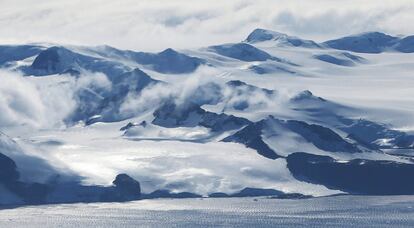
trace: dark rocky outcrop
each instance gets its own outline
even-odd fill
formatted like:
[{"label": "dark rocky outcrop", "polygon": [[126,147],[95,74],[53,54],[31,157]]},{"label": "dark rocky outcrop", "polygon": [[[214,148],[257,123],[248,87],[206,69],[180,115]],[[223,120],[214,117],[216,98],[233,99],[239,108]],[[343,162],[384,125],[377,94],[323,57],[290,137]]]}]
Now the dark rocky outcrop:
[{"label": "dark rocky outcrop", "polygon": [[281,61],[281,59],[272,56],[266,52],[259,49],[249,44],[245,43],[237,43],[235,44],[227,44],[215,46],[211,46],[208,50],[216,53],[220,55],[243,61],[249,62],[256,61],[261,61],[272,60]]},{"label": "dark rocky outcrop", "polygon": [[287,166],[293,176],[299,180],[311,183],[324,185],[329,188],[343,191],[354,194],[383,195],[395,195],[414,194],[414,183],[412,180],[414,172],[414,164],[402,163],[391,161],[376,160],[356,159],[348,161],[338,161],[328,156],[315,155],[301,152],[292,154],[287,157]]},{"label": "dark rocky outcrop", "polygon": [[18,180],[19,176],[19,174],[17,170],[17,167],[14,161],[8,157],[1,153],[0,154],[0,182],[6,183],[10,183]]},{"label": "dark rocky outcrop", "polygon": [[120,128],[120,131],[125,131],[133,127],[140,126],[144,128],[148,125],[146,121],[142,121],[142,122],[138,124],[139,123],[134,123],[130,122],[126,125]]},{"label": "dark rocky outcrop", "polygon": [[319,125],[306,123],[306,122],[294,120],[288,120],[286,121],[278,121],[283,125],[292,131],[300,135],[305,139],[313,144],[317,147],[323,150],[335,152],[351,152],[349,153],[361,152],[361,150],[355,145],[345,140],[339,135],[332,130],[326,127]]},{"label": "dark rocky outcrop", "polygon": [[188,127],[202,126],[210,129],[215,132],[219,132],[224,131],[237,129],[243,127],[251,122],[247,119],[221,113],[219,114],[211,112],[206,111],[200,107],[200,105],[191,102],[178,106],[172,101],[168,101],[154,112],[154,119],[152,123],[160,126],[172,128],[181,126]]},{"label": "dark rocky outcrop", "polygon": [[305,199],[314,197],[310,195],[306,195],[298,193],[285,193],[281,191],[273,189],[251,188],[245,188],[240,191],[232,194],[228,194],[220,192],[211,193],[208,197],[211,198],[217,198],[238,197],[266,197],[274,199]]},{"label": "dark rocky outcrop", "polygon": [[231,196],[225,193],[219,192],[214,192],[216,193],[212,193],[208,195],[208,197],[213,198],[226,198]]},{"label": "dark rocky outcrop", "polygon": [[143,195],[142,198],[147,199],[166,198],[201,198],[202,196],[200,195],[188,192],[185,192],[173,193],[168,190],[157,190],[149,194]]},{"label": "dark rocky outcrop", "polygon": [[395,50],[405,53],[413,53],[414,51],[414,35],[409,36],[405,37],[402,39],[394,46]]},{"label": "dark rocky outcrop", "polygon": [[223,139],[222,142],[233,142],[240,143],[244,145],[249,148],[256,150],[259,154],[267,158],[272,159],[276,159],[281,157],[264,142],[262,136],[262,130],[264,127],[265,121],[258,121],[260,122],[250,124],[234,134]]},{"label": "dark rocky outcrop", "polygon": [[48,185],[37,183],[25,183],[18,180],[20,175],[17,169],[17,167],[14,161],[8,157],[1,153],[0,154],[0,183],[7,189],[11,192],[15,194],[22,199],[25,203],[30,204],[39,204],[44,202],[49,191]]},{"label": "dark rocky outcrop", "polygon": [[284,194],[270,197],[270,198],[275,199],[307,199],[312,198],[314,197],[310,195],[306,195],[298,193],[286,193]]},{"label": "dark rocky outcrop", "polygon": [[292,74],[296,74],[296,72],[286,67],[282,66],[273,65],[269,64],[261,64],[257,65],[253,65],[248,68],[251,71],[257,74],[261,74],[259,75],[266,74],[279,73]]},{"label": "dark rocky outcrop", "polygon": [[119,174],[113,182],[115,186],[115,191],[121,201],[125,201],[130,200],[139,199],[141,195],[141,190],[140,183],[132,178],[126,174]]},{"label": "dark rocky outcrop", "polygon": [[313,144],[313,145],[322,150],[334,152],[345,152],[352,153],[361,152],[358,146],[346,140],[329,128],[315,124],[309,124],[303,121],[291,120],[283,120],[277,119],[270,115],[269,117],[258,122],[252,123],[238,131],[238,132],[223,139],[224,142],[235,142],[240,143],[249,148],[255,149],[259,154],[267,158],[274,159],[281,157],[271,148],[267,145],[263,139],[267,135],[277,135],[282,133],[280,132],[290,131],[295,133],[302,137],[306,141]]},{"label": "dark rocky outcrop", "polygon": [[273,189],[269,189],[253,188],[245,188],[240,191],[240,192],[230,195],[233,197],[249,197],[268,196],[276,196],[283,195],[284,193],[284,192]]},{"label": "dark rocky outcrop", "polygon": [[16,165],[14,161],[0,152],[0,184],[10,192],[14,194],[21,199],[24,204],[31,204],[64,203],[89,202],[120,202],[124,201],[137,200],[141,198],[141,192],[140,183],[126,174],[119,174],[112,183],[115,185],[106,187],[102,186],[86,186],[82,185],[78,182],[59,182],[59,181],[47,183],[23,182],[19,180],[19,173]]}]

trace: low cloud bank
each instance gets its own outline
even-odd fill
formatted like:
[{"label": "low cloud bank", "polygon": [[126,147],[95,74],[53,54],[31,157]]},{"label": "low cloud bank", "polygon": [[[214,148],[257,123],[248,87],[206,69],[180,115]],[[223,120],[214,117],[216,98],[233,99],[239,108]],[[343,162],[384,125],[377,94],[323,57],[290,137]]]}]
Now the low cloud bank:
[{"label": "low cloud bank", "polygon": [[86,45],[108,44],[116,47],[139,50],[159,51],[169,47],[176,48],[190,48],[243,40],[249,32],[258,27],[262,27],[301,36],[312,39],[330,39],[340,35],[376,30],[397,34],[414,34],[414,26],[404,22],[414,20],[412,0],[384,0],[378,5],[378,1],[370,0],[362,1],[348,0],[339,5],[337,1],[319,0],[310,1],[274,0],[193,1],[183,0],[166,1],[160,0],[143,0],[138,2],[134,0],[112,1],[108,0],[94,1],[68,0],[39,2],[30,0],[3,0],[0,4],[1,13],[0,24],[2,31],[0,39],[0,43],[15,43],[38,42],[66,43]]},{"label": "low cloud bank", "polygon": [[66,118],[73,113],[79,104],[79,99],[78,95],[80,91],[91,91],[92,94],[98,91],[109,91],[111,88],[111,83],[104,74],[98,73],[83,72],[79,77],[75,77],[68,75],[40,77],[31,77],[23,76],[17,72],[1,70],[0,75],[1,80],[0,87],[0,125],[0,129],[20,126],[38,128],[52,128],[64,126]]}]

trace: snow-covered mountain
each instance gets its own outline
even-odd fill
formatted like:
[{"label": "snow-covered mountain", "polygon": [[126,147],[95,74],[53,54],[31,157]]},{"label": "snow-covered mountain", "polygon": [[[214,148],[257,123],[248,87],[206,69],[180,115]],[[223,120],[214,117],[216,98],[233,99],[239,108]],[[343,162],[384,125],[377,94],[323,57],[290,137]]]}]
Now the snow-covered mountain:
[{"label": "snow-covered mountain", "polygon": [[369,33],[364,33],[327,41],[322,44],[332,48],[362,53],[380,53],[386,51],[396,51],[408,53],[412,53],[414,50],[412,45],[413,43],[413,36],[402,37],[404,38],[392,36],[379,32],[367,32]]},{"label": "snow-covered mountain", "polygon": [[262,29],[256,29],[251,33],[249,34],[245,41],[245,42],[254,44],[257,43],[262,42],[269,41],[273,43],[278,46],[285,47],[295,47],[316,48],[320,48],[321,46],[315,42],[311,40],[302,39],[298,37],[292,36],[274,31]]},{"label": "snow-covered mountain", "polygon": [[312,40],[304,39],[275,31],[263,29],[256,29],[243,41],[247,43],[263,45],[264,44],[282,47],[292,47],[315,48],[330,48],[355,52],[360,53],[378,53],[390,51],[394,51],[406,53],[412,53],[414,50],[413,48],[414,36],[393,36],[379,32],[369,32],[347,36],[319,43]]},{"label": "snow-covered mountain", "polygon": [[348,192],[362,194],[414,194],[413,188],[406,184],[414,166],[414,115],[412,86],[414,86],[412,45],[412,36],[396,37],[376,32],[346,37],[321,43],[263,29],[256,29],[241,43],[220,44],[192,50],[179,50],[167,49],[158,53],[152,53],[122,50],[107,46],[88,47],[82,46],[41,44],[0,46],[0,130],[5,133],[0,135],[0,204],[71,202],[116,201],[158,197],[243,196],[295,193],[317,196]]}]

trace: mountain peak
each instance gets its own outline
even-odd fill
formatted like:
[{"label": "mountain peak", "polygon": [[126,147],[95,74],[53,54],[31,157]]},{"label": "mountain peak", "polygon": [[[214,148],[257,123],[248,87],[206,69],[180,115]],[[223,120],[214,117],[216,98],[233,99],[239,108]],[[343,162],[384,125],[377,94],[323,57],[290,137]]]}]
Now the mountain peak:
[{"label": "mountain peak", "polygon": [[161,55],[175,55],[179,54],[178,52],[171,48],[168,48],[159,53]]},{"label": "mountain peak", "polygon": [[384,51],[390,48],[398,42],[401,38],[396,37],[380,32],[373,31],[375,32],[368,32],[347,36],[340,38],[324,42],[325,45],[332,48],[342,50],[346,50],[363,53],[379,53]]},{"label": "mountain peak", "polygon": [[277,45],[278,46],[288,46],[312,48],[319,48],[320,46],[315,42],[311,40],[307,40],[303,39],[293,36],[287,35],[287,34],[275,31],[263,29],[261,28],[257,28],[250,33],[246,39],[245,42],[250,43],[257,43],[267,41],[274,41]]},{"label": "mountain peak", "polygon": [[258,28],[254,30],[248,35],[248,36],[245,41],[250,43],[263,42],[261,41],[275,40],[275,39],[288,37],[288,35],[286,34],[270,30],[262,29],[263,28]]},{"label": "mountain peak", "polygon": [[265,61],[271,59],[277,59],[266,52],[247,43],[236,43],[234,44],[226,44],[214,46],[210,46],[208,50],[216,53],[220,55],[243,61],[249,62],[258,61]]},{"label": "mountain peak", "polygon": [[74,63],[76,59],[76,54],[62,46],[52,46],[41,52],[39,54],[35,59],[31,65],[33,69],[37,70],[41,70],[45,71],[49,73],[55,73],[67,70],[68,66]]},{"label": "mountain peak", "polygon": [[352,37],[357,37],[355,36],[366,37],[377,38],[381,37],[394,39],[397,37],[392,36],[382,32],[376,31],[368,31],[370,32],[365,32],[349,36]]}]

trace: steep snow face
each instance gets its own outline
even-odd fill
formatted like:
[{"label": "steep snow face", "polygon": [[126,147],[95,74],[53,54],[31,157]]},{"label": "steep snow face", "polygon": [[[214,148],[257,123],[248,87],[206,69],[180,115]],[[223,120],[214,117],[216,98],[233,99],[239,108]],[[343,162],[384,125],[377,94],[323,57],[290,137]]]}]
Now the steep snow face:
[{"label": "steep snow face", "polygon": [[301,39],[297,37],[286,35],[288,34],[281,33],[274,31],[262,29],[256,29],[251,33],[249,34],[245,41],[246,42],[254,44],[255,43],[266,41],[270,41],[274,42],[277,46],[288,47],[295,47],[316,48],[320,48],[320,45],[319,45],[315,42],[311,40],[307,40]]},{"label": "steep snow face", "polygon": [[257,28],[259,29],[255,29],[252,33],[251,32],[248,36],[245,41],[248,42],[252,43],[265,41],[272,40],[276,39],[282,36],[286,36],[286,34],[281,33],[273,31],[263,29]]},{"label": "steep snow face", "polygon": [[407,36],[402,39],[394,46],[395,50],[406,53],[413,53],[414,51],[414,36]]},{"label": "steep snow face", "polygon": [[248,62],[257,61],[275,60],[279,60],[278,58],[274,57],[273,57],[264,51],[261,50],[251,45],[244,43],[238,43],[234,44],[227,44],[209,47],[208,50],[224,56]]},{"label": "steep snow face", "polygon": [[388,35],[383,33],[377,32],[368,32],[370,33],[365,33],[357,35],[344,37],[339,39],[331,40],[324,42],[323,44],[331,48],[343,50],[346,50],[363,53],[380,53],[389,49],[394,45],[395,45],[399,38]]},{"label": "steep snow face", "polygon": [[64,48],[55,47],[51,47],[44,51],[39,54],[34,61],[31,66],[35,70],[43,70],[47,74],[63,73],[66,70],[70,69],[70,67],[76,67],[77,61],[84,62],[88,60],[91,61],[93,60],[86,59],[84,56],[78,56],[74,53]]}]

